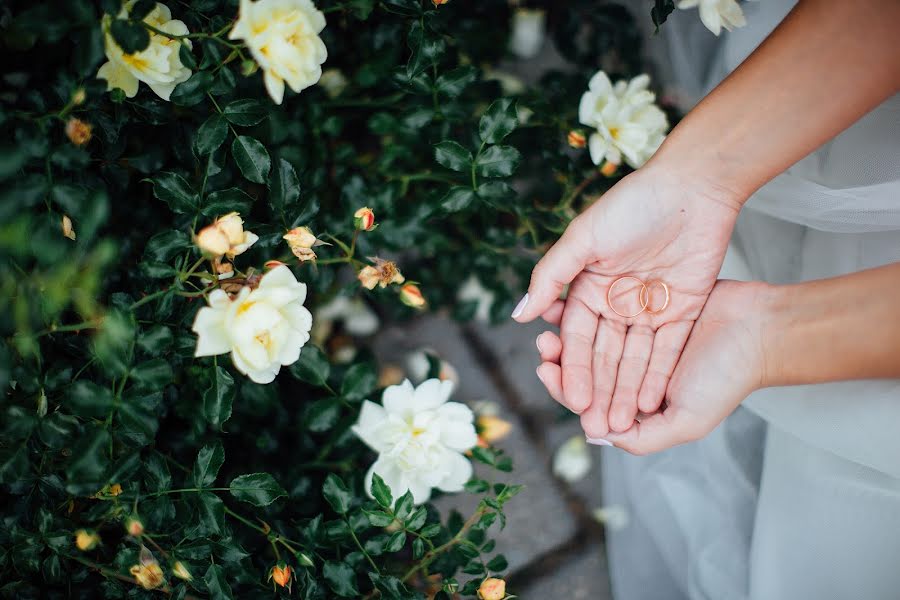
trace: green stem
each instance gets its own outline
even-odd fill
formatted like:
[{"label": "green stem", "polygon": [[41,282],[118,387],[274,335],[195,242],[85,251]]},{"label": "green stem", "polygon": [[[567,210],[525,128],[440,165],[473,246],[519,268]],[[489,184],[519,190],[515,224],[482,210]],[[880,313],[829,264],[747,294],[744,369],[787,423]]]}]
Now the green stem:
[{"label": "green stem", "polygon": [[182,488],[180,489],[166,490],[148,494],[149,497],[154,497],[162,495],[178,493],[193,493],[217,491],[230,491],[230,488]]},{"label": "green stem", "polygon": [[133,303],[130,308],[133,310],[166,294],[170,293],[170,287],[153,293],[148,295]]},{"label": "green stem", "polygon": [[450,540],[444,544],[435,548],[427,553],[418,564],[409,569],[400,580],[407,582],[415,573],[427,567],[442,553],[460,543],[469,530],[486,511],[486,509],[482,508],[474,513],[464,524],[460,531]]},{"label": "green stem", "polygon": [[380,576],[381,572],[370,555],[366,552],[364,548],[360,542],[348,520],[344,518],[350,532],[352,538],[361,552],[362,552],[376,573]]}]

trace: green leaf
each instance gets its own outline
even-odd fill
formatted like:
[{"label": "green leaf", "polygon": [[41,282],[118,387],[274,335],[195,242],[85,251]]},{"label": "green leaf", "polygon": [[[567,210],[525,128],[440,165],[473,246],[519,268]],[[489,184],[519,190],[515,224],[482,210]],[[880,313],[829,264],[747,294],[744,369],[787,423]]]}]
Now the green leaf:
[{"label": "green leaf", "polygon": [[198,129],[194,142],[194,149],[198,156],[204,156],[214,151],[220,147],[227,137],[228,129],[226,120],[220,114],[213,114]]},{"label": "green leaf", "polygon": [[228,189],[217,191],[210,194],[205,201],[200,211],[203,215],[211,218],[221,216],[233,212],[237,212],[245,215],[250,212],[253,202],[253,198],[238,188],[228,188]]},{"label": "green leaf", "polygon": [[424,554],[425,548],[423,540],[420,538],[415,538],[412,545],[413,559],[417,560],[421,559]]},{"label": "green leaf", "polygon": [[148,48],[150,41],[149,31],[139,22],[135,22],[124,19],[114,19],[110,24],[110,33],[117,44],[125,54],[132,54],[140,52]]},{"label": "green leaf", "polygon": [[422,71],[436,62],[445,49],[445,42],[441,36],[422,27],[420,21],[414,21],[411,26],[408,37],[408,44],[411,51],[411,56],[407,64],[406,75],[408,79],[412,79]]},{"label": "green leaf", "polygon": [[495,555],[486,565],[487,569],[494,572],[501,572],[506,570],[508,566],[508,563],[506,559],[503,555]]},{"label": "green leaf", "polygon": [[299,360],[292,364],[289,368],[292,375],[299,380],[309,383],[318,387],[322,387],[327,380],[330,370],[330,365],[327,358],[324,354],[318,347],[308,344],[302,350]]},{"label": "green leaf", "polygon": [[314,432],[324,432],[334,426],[340,415],[341,404],[337,398],[324,398],[309,404],[304,413],[304,420],[308,429]]},{"label": "green leaf", "polygon": [[371,492],[373,497],[379,505],[386,508],[390,508],[393,502],[391,491],[389,487],[379,475],[376,472],[373,476],[371,486]]},{"label": "green leaf", "polygon": [[519,123],[515,99],[502,98],[493,102],[486,112],[482,116],[479,123],[479,135],[484,142],[490,144],[497,144],[513,131]]},{"label": "green leaf", "polygon": [[260,507],[267,506],[280,497],[287,496],[286,492],[269,473],[254,473],[239,476],[232,480],[229,486],[231,494],[238,500]]},{"label": "green leaf", "polygon": [[223,567],[217,564],[211,564],[207,570],[203,579],[212,600],[233,600],[232,591]]},{"label": "green leaf", "polygon": [[223,529],[225,512],[225,507],[224,503],[215,493],[209,492],[203,492],[198,494],[197,501],[199,520],[199,529],[196,533],[203,536],[214,535],[220,535]]},{"label": "green leaf", "polygon": [[83,433],[80,441],[72,450],[72,458],[66,468],[66,474],[69,483],[67,487],[72,493],[83,495],[91,494],[101,487],[109,461],[108,453],[110,445],[110,437],[108,432],[101,428],[94,428]]},{"label": "green leaf", "polygon": [[517,149],[511,146],[490,146],[477,157],[475,163],[476,173],[483,177],[506,177],[511,175],[517,168],[521,159],[521,154]]},{"label": "green leaf", "polygon": [[439,76],[435,83],[435,88],[438,93],[453,98],[459,96],[468,85],[475,81],[478,71],[474,66],[466,65],[452,70]]},{"label": "green leaf", "polygon": [[136,21],[143,21],[149,13],[156,7],[156,0],[137,0],[130,9],[128,13],[129,18]]},{"label": "green leaf", "polygon": [[670,14],[675,10],[675,5],[674,0],[654,0],[654,4],[651,10],[651,19],[655,26],[655,33],[659,32],[659,26],[665,22]]},{"label": "green leaf", "polygon": [[427,512],[424,507],[419,507],[405,520],[407,527],[411,530],[415,531],[421,528],[424,524],[427,518]]},{"label": "green leaf", "polygon": [[187,45],[186,43],[182,42],[179,49],[179,58],[183,66],[193,71],[197,71],[198,65],[196,59],[191,49]]},{"label": "green leaf", "polygon": [[341,387],[341,394],[345,399],[353,401],[362,399],[375,389],[378,377],[374,367],[371,363],[365,362],[355,364],[349,368],[344,377]]},{"label": "green leaf", "polygon": [[396,502],[394,508],[394,513],[397,519],[404,520],[410,513],[414,505],[412,493],[407,490]]},{"label": "green leaf", "polygon": [[300,183],[294,168],[287,160],[280,158],[272,171],[270,175],[268,184],[269,192],[268,198],[270,205],[276,212],[280,213],[297,202],[300,196]]},{"label": "green leaf", "polygon": [[149,391],[159,390],[169,383],[173,381],[174,375],[171,367],[167,361],[161,358],[157,358],[139,364],[133,368],[130,374],[130,379],[141,389]]},{"label": "green leaf", "polygon": [[391,553],[400,551],[404,546],[406,542],[406,533],[403,531],[398,531],[393,533],[385,547],[385,551]]},{"label": "green leaf", "polygon": [[196,210],[198,199],[192,188],[181,176],[171,172],[161,172],[156,177],[146,180],[153,184],[154,195],[159,199],[167,203],[172,211],[176,213],[192,213]]},{"label": "green leaf", "polygon": [[244,177],[250,181],[261,184],[265,183],[271,167],[271,160],[268,152],[261,142],[249,136],[237,136],[231,146],[232,154]]},{"label": "green leaf", "polygon": [[113,395],[108,387],[102,387],[92,382],[81,380],[75,382],[69,389],[67,396],[67,403],[73,414],[82,418],[91,418],[104,419],[108,416],[113,404]]},{"label": "green leaf", "polygon": [[348,511],[353,497],[342,479],[334,473],[330,473],[326,478],[322,490],[323,495],[328,502],[337,513],[344,514]]},{"label": "green leaf", "polygon": [[457,212],[463,210],[469,206],[475,198],[475,193],[470,187],[454,186],[440,200],[441,207],[448,212]]},{"label": "green leaf", "polygon": [[177,254],[191,246],[191,241],[189,236],[185,232],[177,230],[170,230],[155,235],[148,241],[144,251],[145,256],[157,262],[167,262]]},{"label": "green leaf", "polygon": [[203,393],[204,413],[209,424],[216,429],[221,430],[222,425],[231,417],[234,394],[234,380],[230,373],[220,366],[215,366],[210,386]]},{"label": "green leaf", "polygon": [[233,124],[241,126],[252,126],[259,123],[268,116],[268,105],[253,99],[240,99],[229,103],[224,107],[223,112],[224,117]]},{"label": "green leaf", "polygon": [[349,565],[343,562],[334,562],[328,561],[323,564],[323,575],[328,585],[337,596],[347,598],[360,598],[361,595],[357,587],[355,570]]},{"label": "green leaf", "polygon": [[194,484],[199,488],[205,488],[211,486],[215,480],[219,470],[224,462],[224,450],[220,442],[216,442],[213,444],[204,446],[199,452],[192,472]]},{"label": "green leaf", "polygon": [[393,516],[383,511],[371,511],[363,509],[363,513],[367,516],[371,525],[374,527],[386,527],[395,521]]},{"label": "green leaf", "polygon": [[163,325],[154,325],[140,332],[137,337],[136,341],[139,348],[149,355],[157,355],[162,353],[170,347],[174,339],[171,329]]},{"label": "green leaf", "polygon": [[447,168],[458,172],[467,171],[472,167],[473,157],[471,152],[456,142],[447,140],[439,143],[435,145],[435,159],[438,163]]},{"label": "green leaf", "polygon": [[171,94],[170,99],[173,104],[184,106],[193,106],[205,99],[207,93],[214,83],[214,75],[208,71],[197,71],[187,80],[177,85]]},{"label": "green leaf", "polygon": [[494,207],[504,209],[509,208],[508,203],[516,197],[517,193],[506,181],[489,181],[479,185],[477,189],[477,195]]}]

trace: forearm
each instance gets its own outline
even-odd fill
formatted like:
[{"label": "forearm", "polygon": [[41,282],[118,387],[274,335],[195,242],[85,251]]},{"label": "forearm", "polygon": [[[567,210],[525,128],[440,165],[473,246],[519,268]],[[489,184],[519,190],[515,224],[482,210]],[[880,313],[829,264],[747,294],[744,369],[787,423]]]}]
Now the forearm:
[{"label": "forearm", "polygon": [[759,48],[680,122],[651,161],[690,177],[705,179],[740,203],[761,186],[844,129],[900,89],[900,46],[897,41],[896,25],[900,20],[900,3],[895,0],[856,0],[847,3],[830,0],[802,0]]},{"label": "forearm", "polygon": [[793,285],[771,286],[763,334],[764,386],[797,385],[856,379],[883,378],[900,378],[900,263],[834,278]]}]

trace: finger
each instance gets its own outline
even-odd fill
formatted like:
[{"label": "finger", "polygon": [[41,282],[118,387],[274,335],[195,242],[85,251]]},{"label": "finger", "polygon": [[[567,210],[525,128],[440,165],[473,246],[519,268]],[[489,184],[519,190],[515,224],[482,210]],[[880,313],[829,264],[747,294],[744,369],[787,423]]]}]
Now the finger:
[{"label": "finger", "polygon": [[572,221],[562,236],[548,251],[534,268],[528,292],[520,302],[512,316],[519,322],[528,322],[545,312],[559,297],[564,287],[574,279],[593,258],[589,220],[579,217]]},{"label": "finger", "polygon": [[563,311],[565,306],[565,302],[561,300],[557,300],[541,315],[542,319],[552,325],[559,326],[561,321]]},{"label": "finger", "polygon": [[664,400],[669,381],[676,366],[692,329],[693,321],[678,321],[665,324],[656,331],[646,373],[643,379],[638,396],[638,408],[641,412],[650,413],[656,412]]},{"label": "finger", "polygon": [[601,318],[599,322],[593,349],[592,364],[593,392],[591,404],[581,415],[581,424],[587,436],[592,438],[603,437],[609,431],[608,414],[626,338],[626,325],[609,319]]},{"label": "finger", "polygon": [[563,394],[565,403],[573,412],[580,413],[590,405],[592,397],[592,380],[591,365],[595,336],[598,325],[598,317],[582,300],[570,296],[567,300],[561,323],[561,333],[562,349],[561,358]]},{"label": "finger", "polygon": [[642,455],[661,451],[683,443],[695,440],[700,437],[697,427],[689,414],[671,407],[663,412],[657,413],[644,419],[640,422],[635,422],[626,432],[610,432],[604,439],[615,446],[633,454]]},{"label": "finger", "polygon": [[563,399],[562,380],[561,382],[562,373],[558,364],[550,362],[546,362],[539,365],[536,372],[538,377],[544,385],[551,397],[557,402],[565,406]]},{"label": "finger", "polygon": [[618,367],[618,371],[615,381],[615,389],[609,409],[609,428],[614,431],[621,432],[626,431],[632,424],[638,411],[638,395],[644,378],[647,371],[654,339],[654,331],[647,325],[634,325],[629,328],[625,338],[624,349]]},{"label": "finger", "polygon": [[559,364],[562,350],[562,344],[560,338],[552,332],[548,331],[539,335],[536,340],[536,344],[543,362],[550,362]]}]

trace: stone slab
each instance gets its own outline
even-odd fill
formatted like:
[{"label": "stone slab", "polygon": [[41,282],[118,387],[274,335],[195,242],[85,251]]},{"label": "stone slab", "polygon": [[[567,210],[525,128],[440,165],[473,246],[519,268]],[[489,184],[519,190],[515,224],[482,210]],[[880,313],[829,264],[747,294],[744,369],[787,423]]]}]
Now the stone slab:
[{"label": "stone slab", "polygon": [[524,587],[516,590],[518,597],[523,600],[549,600],[553,599],[578,600],[611,600],[606,553],[601,545],[591,545],[583,549],[561,558],[558,564],[544,565],[549,570],[545,575],[527,582]]}]

